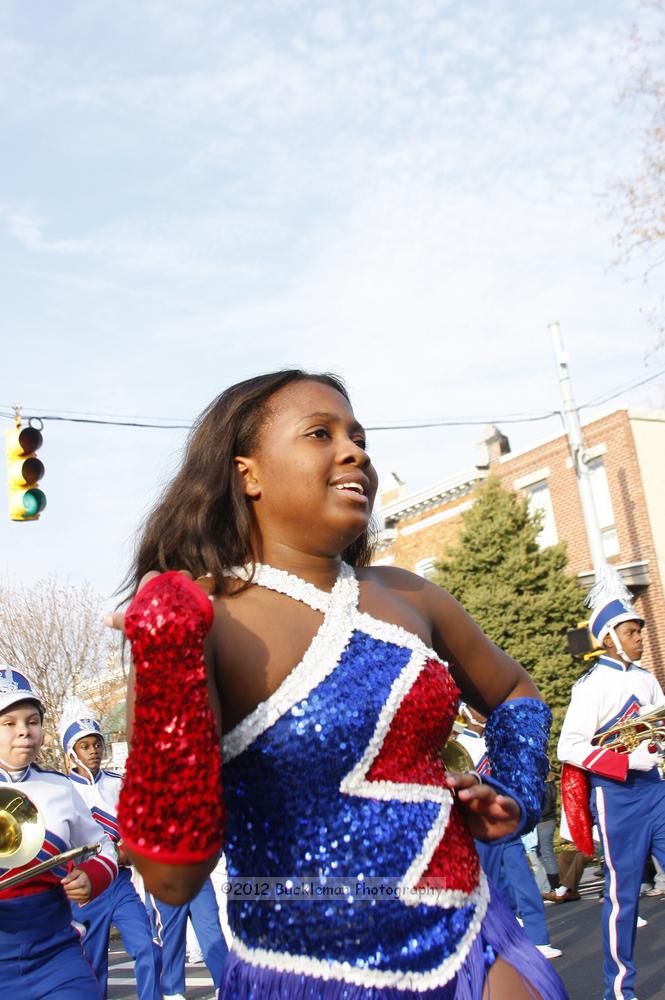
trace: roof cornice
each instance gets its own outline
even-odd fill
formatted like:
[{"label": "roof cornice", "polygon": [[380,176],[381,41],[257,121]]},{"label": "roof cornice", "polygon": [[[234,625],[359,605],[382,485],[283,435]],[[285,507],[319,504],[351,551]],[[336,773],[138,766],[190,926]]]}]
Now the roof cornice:
[{"label": "roof cornice", "polygon": [[477,468],[458,473],[427,488],[418,492],[406,495],[392,502],[381,509],[381,513],[386,522],[416,514],[445,502],[449,502],[470,493],[478,482],[485,479],[488,474],[488,470]]}]

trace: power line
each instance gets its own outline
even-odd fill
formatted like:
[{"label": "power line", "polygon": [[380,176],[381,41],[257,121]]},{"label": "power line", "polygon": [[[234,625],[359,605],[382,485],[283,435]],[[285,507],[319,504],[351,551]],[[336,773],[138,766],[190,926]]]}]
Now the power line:
[{"label": "power line", "polygon": [[[450,418],[432,418],[419,420],[386,422],[370,422],[365,429],[372,432],[431,428],[449,426],[453,427],[492,424],[507,424],[541,422],[562,415],[560,410],[552,410],[539,413],[519,412],[500,415]],[[24,419],[38,419],[45,421],[151,429],[190,430],[193,423],[175,422],[174,418],[153,417],[142,419],[135,416],[103,413],[84,415],[83,411],[57,410],[47,414],[24,414]],[[581,405],[580,410],[604,404],[626,392],[639,387],[665,375],[665,367],[639,380],[633,380]],[[13,420],[15,416],[14,407],[0,403],[0,416]]]},{"label": "power line", "polygon": [[664,368],[638,381],[634,381],[627,383],[603,396],[597,398],[586,403],[578,408],[583,409],[602,404],[608,402],[627,391],[637,388],[660,377],[665,374],[665,368]]},{"label": "power line", "polygon": [[[151,415],[123,414],[92,411],[80,411],[69,409],[53,409],[51,419],[68,416],[92,418],[107,418],[112,421],[154,421],[158,422],[171,421],[183,421],[188,418],[164,417]],[[0,404],[0,410],[5,409],[14,410],[15,405]],[[20,410],[29,410],[30,407],[22,405]]]},{"label": "power line", "polygon": [[[86,418],[82,417],[67,417],[50,414],[33,414],[29,415],[21,413],[24,420],[38,419],[44,422],[61,422],[81,424],[102,425],[128,427],[162,429],[180,429],[187,430],[191,429],[191,424],[178,424],[154,423],[135,421],[127,421],[119,420]],[[11,415],[0,411],[0,416],[7,417]]]},{"label": "power line", "polygon": [[494,424],[527,423],[547,420],[560,415],[560,411],[554,410],[539,415],[521,416],[496,416],[477,418],[448,418],[390,424],[367,424],[365,430],[374,432],[385,430],[402,430],[448,426],[464,426]]},{"label": "power line", "polygon": [[[559,411],[555,410],[540,414],[475,417],[447,418],[409,421],[398,423],[371,423],[366,426],[367,431],[403,430],[429,428],[443,426],[459,426],[482,425],[490,423],[501,424],[543,421],[559,415]],[[191,424],[166,423],[154,423],[145,421],[133,420],[65,416],[53,414],[23,414],[25,420],[38,419],[45,422],[49,421],[58,422],[156,429],[191,430]],[[13,413],[3,412],[5,408],[0,408],[0,416],[14,419]]]}]

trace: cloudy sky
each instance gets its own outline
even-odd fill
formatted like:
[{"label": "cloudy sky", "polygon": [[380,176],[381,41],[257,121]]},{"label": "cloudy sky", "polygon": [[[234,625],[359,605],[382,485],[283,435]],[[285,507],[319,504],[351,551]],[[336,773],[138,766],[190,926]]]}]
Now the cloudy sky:
[{"label": "cloudy sky", "polygon": [[[558,432],[557,419],[515,425],[501,419],[517,413],[538,416],[561,405],[547,322],[560,319],[580,405],[665,366],[665,356],[647,356],[656,334],[646,318],[655,290],[633,270],[613,267],[618,217],[611,214],[612,186],[639,164],[641,112],[616,100],[626,78],[631,24],[644,16],[632,0],[467,0],[115,0],[69,0],[0,0],[0,272],[2,276],[0,411],[5,428],[15,402],[30,416],[116,417],[186,425],[225,386],[251,374],[289,365],[335,370],[347,378],[359,418],[368,424],[435,418],[497,419],[518,448]],[[15,524],[0,516],[1,575],[11,583],[32,583],[49,572],[111,593],[127,568],[135,528],[176,464],[184,431],[45,421],[43,456],[48,507],[39,523]],[[369,442],[380,472],[396,471],[414,490],[472,465],[478,425],[373,433]],[[663,400],[662,379],[618,398],[612,405],[653,405]]]}]

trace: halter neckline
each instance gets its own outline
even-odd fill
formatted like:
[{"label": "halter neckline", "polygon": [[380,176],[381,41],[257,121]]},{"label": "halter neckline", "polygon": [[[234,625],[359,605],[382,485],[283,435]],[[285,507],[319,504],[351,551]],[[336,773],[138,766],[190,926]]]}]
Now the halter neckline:
[{"label": "halter neckline", "polygon": [[257,564],[254,575],[250,580],[251,567],[240,567],[228,570],[226,574],[286,595],[322,613],[323,619],[301,660],[270,695],[222,737],[223,759],[228,762],[243,752],[264,732],[293,708],[330,675],[334,672],[354,632],[362,633],[367,639],[408,650],[418,663],[440,658],[436,652],[424,644],[422,640],[399,625],[381,620],[359,610],[359,584],[354,568],[343,562],[331,593],[323,591],[298,576],[265,564]]},{"label": "halter neckline", "polygon": [[324,614],[328,612],[334,597],[338,592],[342,581],[355,579],[354,569],[342,561],[339,572],[331,591],[325,591],[302,578],[286,570],[279,569],[263,562],[255,564],[253,576],[250,566],[234,567],[226,571],[225,575],[235,577],[290,597]]}]

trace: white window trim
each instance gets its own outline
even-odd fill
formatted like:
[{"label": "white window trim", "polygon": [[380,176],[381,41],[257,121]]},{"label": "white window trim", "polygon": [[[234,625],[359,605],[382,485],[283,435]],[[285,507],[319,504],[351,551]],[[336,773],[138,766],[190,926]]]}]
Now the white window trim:
[{"label": "white window trim", "polygon": [[518,478],[513,481],[513,485],[516,490],[520,490],[536,484],[544,480],[548,480],[550,477],[550,467],[544,467],[542,468]]},{"label": "white window trim", "polygon": [[436,556],[430,556],[419,559],[415,566],[415,573],[420,576],[426,579],[430,579],[429,573],[434,570],[439,560]]},{"label": "white window trim", "polygon": [[[537,537],[537,544],[541,550],[558,543],[559,537],[552,500],[549,479],[539,476],[524,489],[528,499],[529,510],[533,513],[536,509],[543,512],[543,522]],[[535,506],[534,502],[536,492],[543,492],[547,503],[543,506]]]}]

